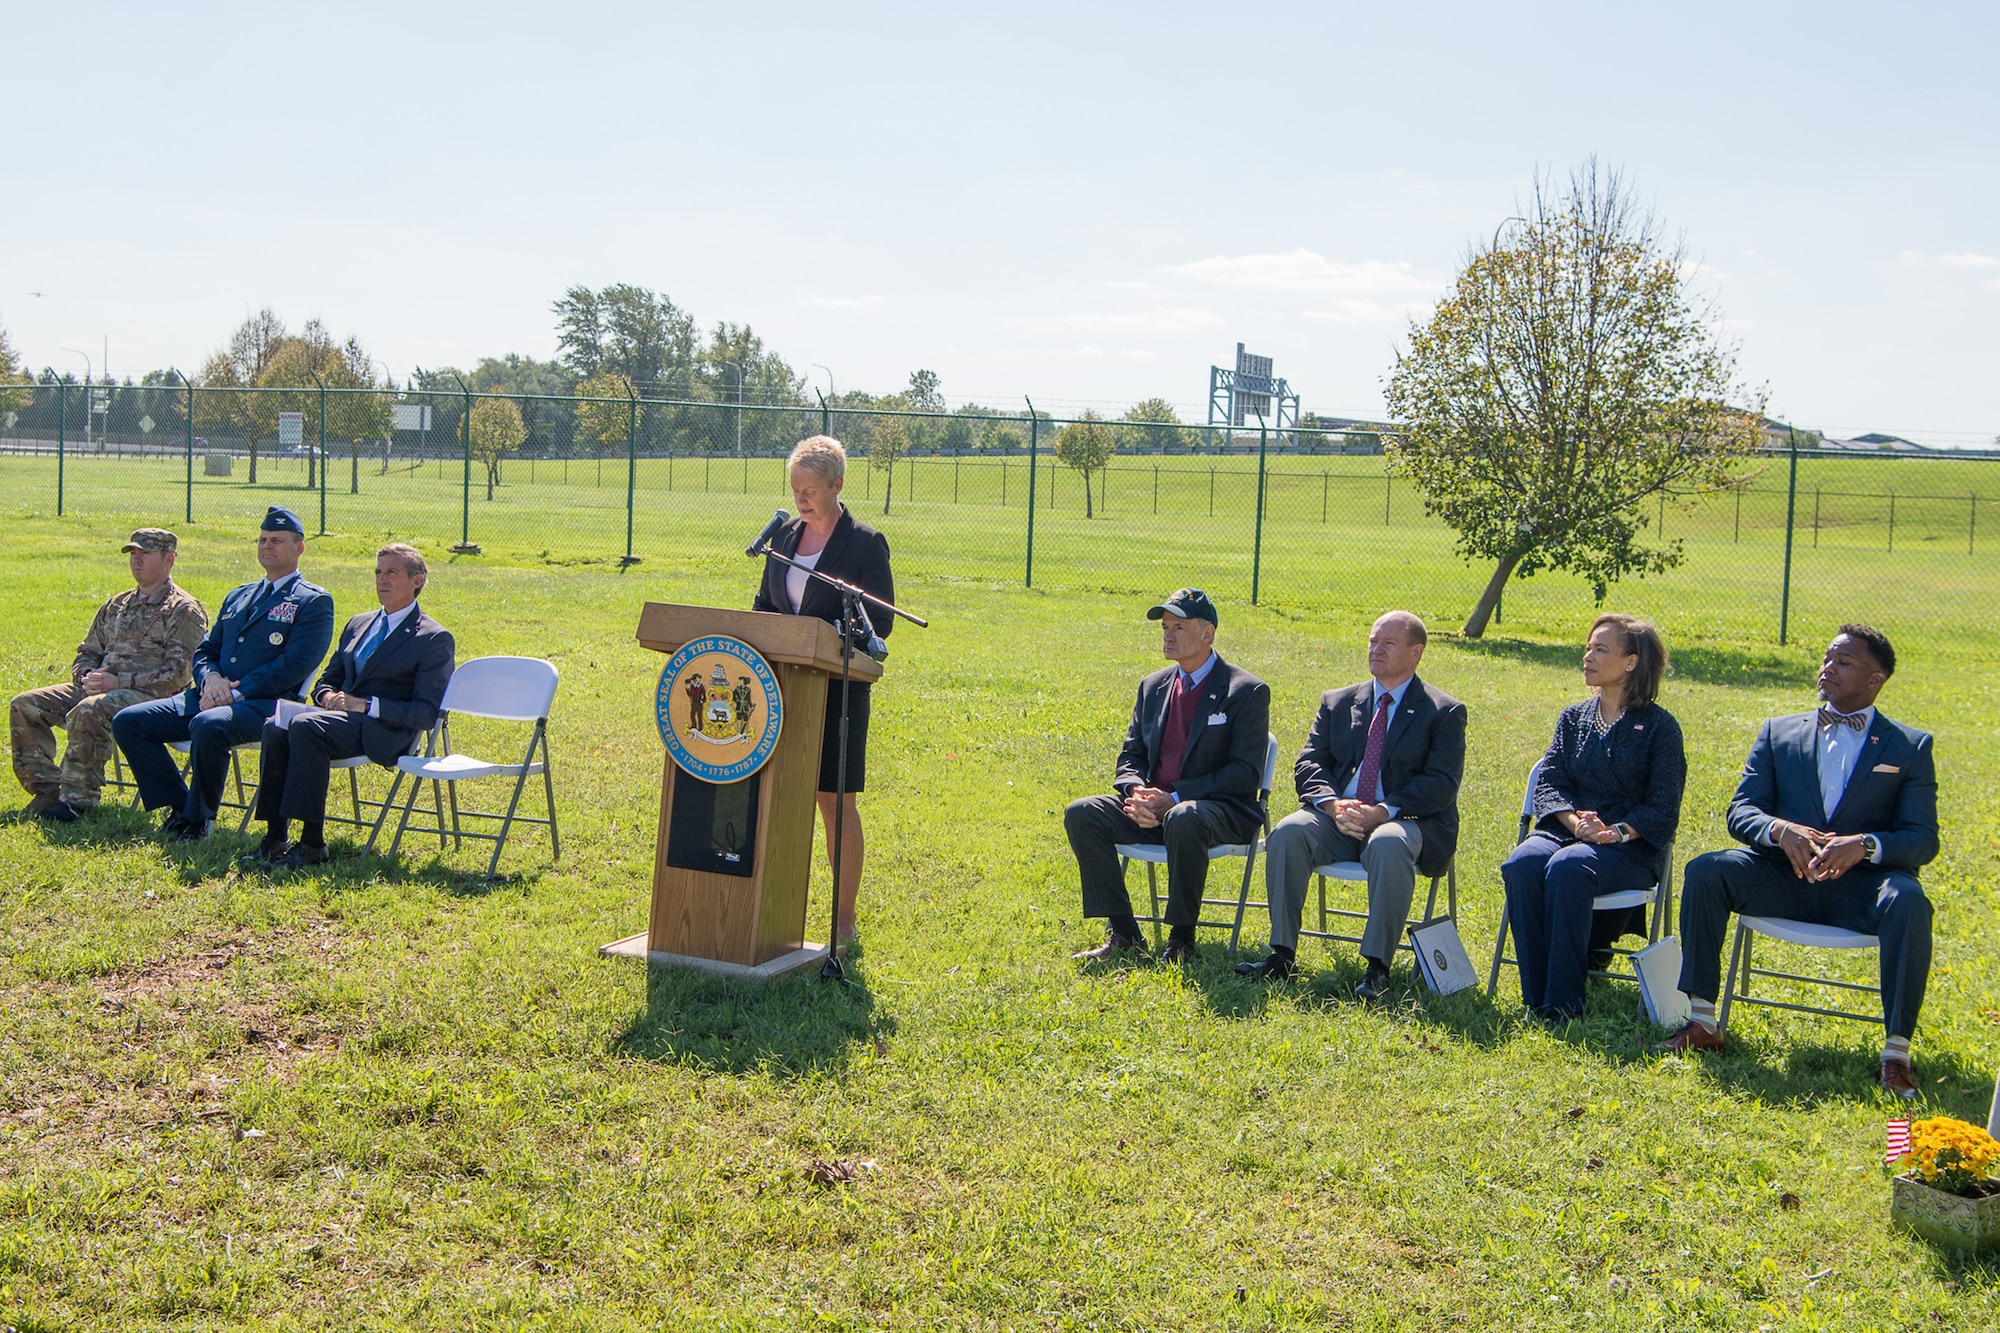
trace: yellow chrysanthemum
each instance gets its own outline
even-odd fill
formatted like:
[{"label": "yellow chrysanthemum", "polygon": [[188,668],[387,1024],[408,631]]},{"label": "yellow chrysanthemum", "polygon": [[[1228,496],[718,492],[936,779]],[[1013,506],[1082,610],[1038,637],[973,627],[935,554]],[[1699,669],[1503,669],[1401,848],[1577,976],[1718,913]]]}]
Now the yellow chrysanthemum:
[{"label": "yellow chrysanthemum", "polygon": [[1985,1179],[1992,1164],[2000,1159],[2000,1144],[1984,1129],[1950,1117],[1937,1117],[1914,1122],[1910,1129],[1911,1152],[1902,1160],[1920,1173],[1926,1182],[1950,1193],[1962,1193],[1975,1182]]}]

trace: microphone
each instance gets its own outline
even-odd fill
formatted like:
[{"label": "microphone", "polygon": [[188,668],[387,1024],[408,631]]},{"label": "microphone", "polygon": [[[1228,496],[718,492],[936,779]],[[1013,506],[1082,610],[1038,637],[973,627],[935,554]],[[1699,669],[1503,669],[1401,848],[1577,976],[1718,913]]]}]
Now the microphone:
[{"label": "microphone", "polygon": [[746,556],[754,557],[763,553],[769,541],[790,518],[789,513],[780,507],[775,513],[773,518],[764,527],[746,550]]}]

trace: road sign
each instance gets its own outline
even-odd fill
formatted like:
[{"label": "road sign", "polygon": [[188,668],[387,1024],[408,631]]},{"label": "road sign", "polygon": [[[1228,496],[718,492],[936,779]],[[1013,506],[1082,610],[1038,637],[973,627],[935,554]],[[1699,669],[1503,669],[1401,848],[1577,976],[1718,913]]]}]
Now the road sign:
[{"label": "road sign", "polygon": [[142,417],[138,423],[140,429],[143,433],[150,434],[155,428],[156,424],[149,414]]},{"label": "road sign", "polygon": [[398,404],[393,407],[393,428],[398,431],[428,431],[431,409],[428,405]]},{"label": "road sign", "polygon": [[296,446],[304,443],[304,414],[300,412],[279,412],[278,417],[279,446]]}]

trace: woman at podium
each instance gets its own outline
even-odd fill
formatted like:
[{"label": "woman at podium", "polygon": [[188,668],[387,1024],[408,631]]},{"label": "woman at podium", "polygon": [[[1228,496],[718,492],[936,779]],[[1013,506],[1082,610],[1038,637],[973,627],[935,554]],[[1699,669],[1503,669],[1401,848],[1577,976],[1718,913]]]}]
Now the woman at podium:
[{"label": "woman at podium", "polygon": [[[845,480],[846,454],[839,441],[821,434],[800,442],[789,455],[788,476],[796,513],[770,541],[770,548],[807,567],[853,584],[889,602],[895,601],[887,539],[876,529],[855,519],[839,498]],[[871,686],[868,682],[852,681],[848,707],[849,727],[845,784],[839,783],[839,731],[841,680],[830,679],[818,785],[818,799],[830,858],[835,840],[836,790],[845,785],[842,865],[836,869],[836,943],[850,943],[858,937],[855,905],[863,863],[863,839],[855,796],[864,789]],[[767,560],[753,610],[818,617],[839,627],[843,608],[841,595],[804,572]],[[872,617],[877,635],[888,636],[896,618],[879,612]]]}]

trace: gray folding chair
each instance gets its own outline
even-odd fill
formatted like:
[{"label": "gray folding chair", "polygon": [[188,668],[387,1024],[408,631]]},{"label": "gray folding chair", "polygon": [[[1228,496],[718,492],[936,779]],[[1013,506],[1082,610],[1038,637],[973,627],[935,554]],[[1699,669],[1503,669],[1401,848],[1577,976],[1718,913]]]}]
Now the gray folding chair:
[{"label": "gray folding chair", "polygon": [[[1319,924],[1318,930],[1300,928],[1299,935],[1360,945],[1364,941],[1360,934],[1343,934],[1328,930],[1329,918],[1346,918],[1367,922],[1368,912],[1328,906],[1327,885],[1329,880],[1366,884],[1367,874],[1364,864],[1357,860],[1331,862],[1313,869],[1317,880]],[[1441,882],[1447,886],[1447,916],[1457,919],[1455,855],[1441,875],[1432,875],[1422,916],[1406,919],[1405,926],[1422,926],[1439,919],[1435,911]],[[1398,950],[1415,952],[1406,935],[1395,945]]]},{"label": "gray folding chair", "polygon": [[[1879,986],[1757,968],[1752,965],[1753,940],[1759,934],[1804,947],[1840,950],[1879,949],[1879,937],[1836,927],[1776,917],[1739,916],[1724,992],[1718,1016],[1718,1031],[1726,1031],[1733,1001],[1871,1023],[1882,1023]],[[1750,994],[1752,976],[1859,992],[1877,997],[1878,1007],[1872,1014],[1768,999]]]},{"label": "gray folding chair", "polygon": [[[1593,913],[1651,906],[1648,944],[1659,941],[1672,910],[1672,883],[1673,845],[1671,840],[1662,852],[1657,881],[1651,887],[1600,894],[1593,899]],[[1488,998],[1495,994],[1502,964],[1518,966],[1517,960],[1506,956],[1504,950],[1510,927],[1508,906],[1503,892],[1501,917],[1489,981]],[[1538,761],[1530,768],[1517,833],[1517,845],[1528,837],[1532,821],[1533,793],[1542,763]],[[1589,976],[1613,980],[1637,981],[1633,971],[1590,970]],[[1613,946],[1613,955],[1629,959],[1635,951]]]},{"label": "gray folding chair", "polygon": [[[1207,849],[1210,861],[1231,857],[1243,857],[1244,867],[1237,899],[1202,897],[1200,906],[1234,907],[1234,921],[1197,920],[1197,927],[1230,928],[1229,952],[1235,954],[1245,911],[1249,887],[1257,859],[1265,844],[1262,836],[1253,843],[1216,845]],[[1165,924],[1161,911],[1166,898],[1159,885],[1157,869],[1167,861],[1164,845],[1145,843],[1117,844],[1116,850],[1121,858],[1121,872],[1133,861],[1146,863],[1153,914],[1134,918],[1157,925]],[[1268,805],[1278,752],[1278,742],[1274,733],[1267,733],[1267,752],[1259,795],[1266,812],[1263,827],[1264,834],[1268,835],[1270,828]]]},{"label": "gray folding chair", "polygon": [[[553,859],[560,859],[560,850],[546,724],[559,679],[554,663],[527,657],[493,656],[474,659],[456,666],[442,702],[433,740],[423,755],[399,758],[397,769],[413,778],[389,855],[394,856],[406,831],[423,781],[432,781],[434,798],[442,785],[449,793],[451,815],[448,828],[441,812],[436,830],[442,840],[447,831],[458,847],[466,837],[496,844],[483,879],[492,878],[510,832],[516,823],[542,824],[550,829]],[[526,750],[519,763],[495,763],[452,751],[450,720],[454,714],[534,724]],[[502,814],[461,809],[456,784],[488,777],[515,778],[507,810]],[[535,818],[517,812],[527,778],[537,775],[543,776],[547,818]],[[498,820],[501,826],[497,834],[464,831],[464,819]]]}]

